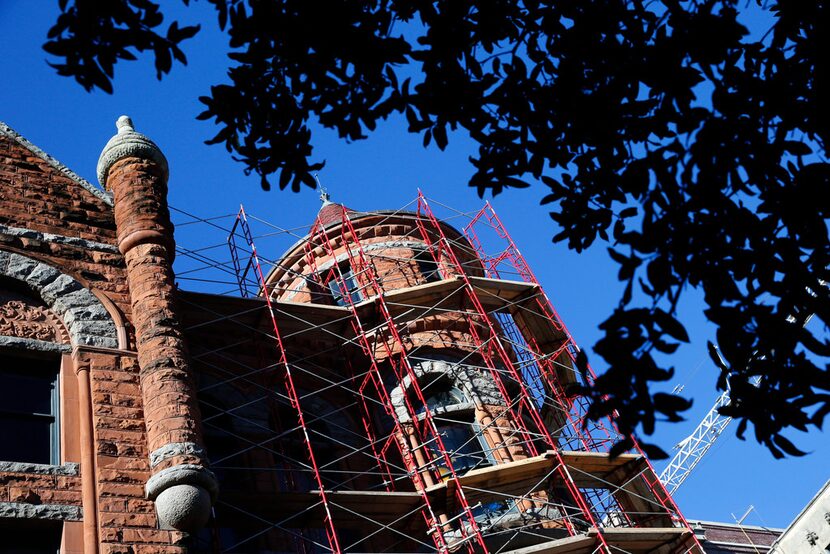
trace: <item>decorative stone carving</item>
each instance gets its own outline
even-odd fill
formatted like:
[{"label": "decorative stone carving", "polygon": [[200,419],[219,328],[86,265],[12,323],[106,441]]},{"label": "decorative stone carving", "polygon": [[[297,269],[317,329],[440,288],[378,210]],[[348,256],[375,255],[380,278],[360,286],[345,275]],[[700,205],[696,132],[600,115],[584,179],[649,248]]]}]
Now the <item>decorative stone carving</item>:
[{"label": "decorative stone carving", "polygon": [[38,260],[19,254],[0,250],[0,277],[4,276],[19,281],[35,294],[29,299],[39,297],[35,305],[41,305],[54,315],[59,328],[63,333],[65,324],[66,335],[61,334],[61,344],[70,342],[75,345],[85,345],[110,348],[117,348],[119,343],[115,323],[97,297],[73,278]]},{"label": "decorative stone carving", "polygon": [[67,332],[53,312],[44,306],[38,304],[32,299],[19,294],[8,291],[0,291],[0,335],[4,335],[57,343],[69,343],[69,338]]}]

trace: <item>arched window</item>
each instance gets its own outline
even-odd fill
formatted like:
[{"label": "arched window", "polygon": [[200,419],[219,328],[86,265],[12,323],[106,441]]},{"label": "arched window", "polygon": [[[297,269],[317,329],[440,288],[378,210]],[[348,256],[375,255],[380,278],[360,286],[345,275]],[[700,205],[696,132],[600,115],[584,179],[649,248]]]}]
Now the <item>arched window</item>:
[{"label": "arched window", "polygon": [[434,411],[435,409],[453,405],[459,405],[467,403],[465,395],[457,388],[453,386],[444,386],[440,387],[433,387],[425,396],[425,404],[419,409],[419,414],[423,414],[428,409]]},{"label": "arched window", "polygon": [[0,336],[4,337],[3,344],[10,347],[0,349],[0,434],[4,439],[0,444],[0,460],[55,465],[60,464],[59,403],[59,376],[61,365],[59,344],[68,342],[68,336],[60,320],[42,301],[26,291],[24,286],[10,279],[1,279],[0,284]]},{"label": "arched window", "polygon": [[[463,474],[474,469],[491,466],[497,463],[493,450],[486,437],[486,431],[475,418],[475,405],[460,388],[454,386],[448,376],[444,375],[430,380],[428,376],[421,380],[425,383],[422,387],[424,402],[418,412],[418,416],[424,418],[428,409],[456,474]],[[501,520],[506,514],[517,510],[515,505],[502,500],[497,500],[473,507],[473,513],[479,524],[489,526]],[[442,452],[438,449],[437,440],[427,444],[440,474],[446,478],[450,473]]]},{"label": "arched window", "polygon": [[[425,401],[419,410],[418,416],[423,418],[429,410],[444,447],[457,473],[463,473],[472,469],[491,465],[495,463],[491,448],[479,424],[475,419],[474,406],[462,391],[444,379],[440,379],[424,387],[423,393]],[[437,441],[430,441],[429,447],[442,476],[450,472]]]}]

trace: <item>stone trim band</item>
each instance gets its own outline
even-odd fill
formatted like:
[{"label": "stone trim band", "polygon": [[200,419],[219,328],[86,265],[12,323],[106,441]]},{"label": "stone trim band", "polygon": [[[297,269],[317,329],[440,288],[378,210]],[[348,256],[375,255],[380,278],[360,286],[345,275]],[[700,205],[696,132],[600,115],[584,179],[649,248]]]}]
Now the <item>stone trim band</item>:
[{"label": "stone trim band", "polygon": [[151,467],[156,467],[165,460],[177,456],[193,455],[205,460],[207,460],[207,454],[204,448],[193,442],[183,442],[179,443],[168,443],[150,453],[149,457]]},{"label": "stone trim band", "polygon": [[30,519],[58,520],[65,521],[80,521],[83,519],[82,514],[82,508],[77,506],[50,504],[33,504],[10,502],[0,502],[0,519],[7,518]]}]

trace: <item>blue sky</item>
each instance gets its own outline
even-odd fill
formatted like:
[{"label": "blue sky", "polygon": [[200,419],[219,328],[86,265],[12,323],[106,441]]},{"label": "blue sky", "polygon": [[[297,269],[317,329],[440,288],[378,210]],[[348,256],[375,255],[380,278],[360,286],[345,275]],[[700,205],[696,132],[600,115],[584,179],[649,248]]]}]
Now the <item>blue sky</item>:
[{"label": "blue sky", "polygon": [[[205,218],[232,213],[242,204],[257,216],[286,228],[310,225],[320,204],[315,190],[261,192],[257,178],[247,177],[221,146],[203,145],[216,132],[212,124],[194,120],[201,109],[196,97],[207,94],[210,86],[226,79],[225,38],[217,31],[209,5],[199,1],[182,15],[183,22],[202,22],[204,30],[184,46],[190,65],[177,67],[159,84],[149,62],[117,65],[114,95],[87,93],[70,79],[59,77],[47,66],[41,46],[58,12],[57,3],[45,0],[30,2],[0,0],[0,31],[5,47],[0,66],[0,119],[89,181],[95,183],[95,166],[102,147],[115,131],[114,122],[120,114],[130,114],[137,129],[151,137],[164,151],[171,165],[170,204]],[[384,124],[367,140],[347,145],[332,133],[314,127],[316,155],[328,162],[319,178],[335,200],[358,210],[397,209],[414,199],[419,187],[430,197],[461,210],[470,210],[484,203],[466,183],[473,171],[466,158],[475,151],[471,142],[451,135],[448,150],[422,149],[420,138],[406,134],[404,122],[397,120]],[[801,459],[775,460],[752,440],[738,441],[731,426],[675,497],[687,518],[733,522],[752,504],[755,508],[746,523],[776,527],[785,527],[826,480],[830,445],[826,433],[790,434],[796,443],[813,454]],[[556,231],[546,208],[538,204],[547,189],[539,186],[507,192],[491,201],[578,343],[588,349],[599,337],[598,325],[609,315],[620,294],[615,265],[608,259],[602,244],[579,256],[550,240]],[[678,375],[667,387],[682,383],[695,402],[684,423],[660,425],[654,439],[666,450],[690,432],[715,401],[716,370],[706,356],[705,343],[714,333],[702,314],[703,303],[695,291],[689,291],[680,312],[693,340],[672,358]],[[211,243],[207,226],[180,226],[176,236],[181,246],[190,248]],[[598,372],[602,370],[598,356],[590,356]],[[179,13],[182,2],[167,1]]]}]

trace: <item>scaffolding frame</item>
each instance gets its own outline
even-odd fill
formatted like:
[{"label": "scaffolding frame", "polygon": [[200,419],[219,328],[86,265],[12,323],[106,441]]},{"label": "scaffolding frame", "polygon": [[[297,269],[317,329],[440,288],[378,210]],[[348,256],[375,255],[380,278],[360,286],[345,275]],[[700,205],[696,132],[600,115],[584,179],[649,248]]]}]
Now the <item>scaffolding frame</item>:
[{"label": "scaffolding frame", "polygon": [[[212,247],[178,250],[184,255],[236,280],[239,293],[250,300],[244,310],[216,311],[195,298],[191,309],[204,311],[203,320],[189,328],[194,332],[230,322],[243,325],[253,338],[274,345],[274,357],[259,364],[245,365],[232,353],[245,345],[230,342],[193,356],[225,378],[209,385],[214,388],[249,381],[262,388],[255,378],[265,373],[281,373],[280,390],[263,392],[294,414],[295,423],[285,428],[264,428],[273,435],[259,442],[237,437],[251,451],[264,449],[298,473],[316,488],[286,493],[300,509],[284,518],[250,514],[265,527],[227,548],[231,549],[277,529],[292,539],[297,552],[351,552],[379,536],[398,537],[406,548],[427,548],[417,529],[425,529],[435,551],[506,552],[512,535],[536,536],[550,545],[546,552],[577,548],[574,552],[640,552],[644,544],[670,552],[702,552],[687,524],[638,447],[612,462],[605,455],[619,436],[611,421],[586,421],[586,399],[570,397],[561,377],[578,378],[572,363],[578,348],[490,204],[476,212],[454,214],[466,222],[460,234],[451,237],[424,195],[419,193],[412,210],[375,214],[379,224],[406,216],[412,224],[405,238],[423,246],[443,280],[400,288],[375,266],[384,255],[361,243],[362,228],[354,222],[365,215],[342,207],[336,224],[315,221],[311,231],[274,229],[274,233],[300,238],[307,270],[295,275],[301,284],[289,291],[270,281],[262,266],[272,265],[290,273],[280,260],[261,259],[250,226],[249,215],[241,208],[227,232],[231,261],[219,261],[206,254]],[[519,454],[471,469],[455,469],[459,452],[448,449],[439,426],[462,423],[460,418],[426,409],[430,385],[416,369],[422,347],[411,347],[409,323],[437,314],[449,314],[464,324],[468,342],[459,345],[471,364],[490,377],[502,398],[503,415],[480,428],[480,433],[500,437],[495,446],[505,451],[508,440]],[[301,306],[278,299],[279,294],[297,293],[321,285],[339,287],[341,306]],[[323,336],[333,345],[305,357],[292,356],[285,342]],[[348,409],[358,416],[360,433],[344,428],[327,434],[316,427]],[[216,406],[204,424],[210,428],[224,416],[252,424],[243,406]],[[354,403],[327,412],[314,403],[330,391],[353,396]],[[368,514],[356,499],[389,502],[394,518]],[[367,529],[362,538],[344,538],[340,519],[359,520]],[[342,374],[325,365],[320,357],[349,350]],[[287,436],[302,437],[304,458],[278,448]],[[505,242],[495,255],[486,254],[482,227]],[[342,451],[333,460],[319,455],[321,440],[341,442]],[[494,498],[511,507],[487,521],[480,514]],[[406,382],[408,387],[395,409],[390,384]],[[366,461],[352,470],[337,470],[345,459]],[[325,537],[296,531],[303,527],[324,528]],[[363,438],[359,446],[337,437],[340,432]],[[540,320],[556,344],[544,344]],[[547,527],[565,531],[554,539],[543,532]],[[371,490],[359,491],[350,487],[371,480]],[[241,503],[225,502],[229,509],[246,512]],[[316,390],[303,390],[303,379],[317,384]],[[232,359],[241,372],[221,367]],[[420,514],[421,525],[412,524],[411,515]],[[213,218],[202,222],[223,229]],[[511,517],[515,520],[507,527],[498,524]],[[649,532],[651,519],[662,523]],[[640,532],[635,543],[630,529]],[[553,484],[565,493],[553,494]]]}]

